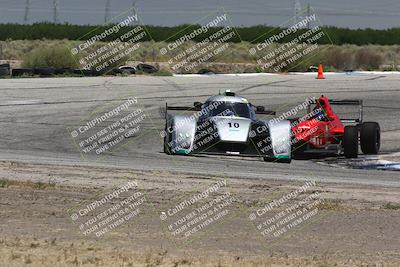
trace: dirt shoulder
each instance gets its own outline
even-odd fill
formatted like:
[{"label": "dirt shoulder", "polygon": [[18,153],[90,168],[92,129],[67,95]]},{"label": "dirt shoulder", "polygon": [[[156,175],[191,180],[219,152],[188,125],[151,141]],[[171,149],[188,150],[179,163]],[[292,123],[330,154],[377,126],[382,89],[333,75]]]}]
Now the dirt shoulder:
[{"label": "dirt shoulder", "polygon": [[[76,166],[37,165],[12,162],[0,162],[0,266],[234,266],[374,266],[378,264],[385,266],[398,266],[400,262],[400,231],[398,224],[400,217],[400,193],[398,189],[367,186],[345,186],[334,184],[320,184],[309,181],[291,183],[272,180],[252,179],[242,179],[208,176],[197,176],[166,172],[149,172]],[[121,194],[112,196],[116,191]]]}]

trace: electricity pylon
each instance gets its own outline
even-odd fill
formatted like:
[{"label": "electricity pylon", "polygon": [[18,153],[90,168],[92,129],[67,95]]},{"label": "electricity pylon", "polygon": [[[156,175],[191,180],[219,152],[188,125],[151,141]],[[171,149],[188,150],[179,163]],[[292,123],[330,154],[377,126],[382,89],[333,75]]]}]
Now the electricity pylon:
[{"label": "electricity pylon", "polygon": [[26,0],[25,10],[24,19],[24,24],[27,24],[28,22],[29,13],[30,9],[30,0]]},{"label": "electricity pylon", "polygon": [[58,23],[59,21],[59,17],[58,19],[59,13],[59,0],[53,0],[53,21],[54,23]]},{"label": "electricity pylon", "polygon": [[104,22],[106,23],[110,21],[111,19],[110,15],[111,9],[111,0],[107,0],[106,3],[105,9],[105,13]]}]

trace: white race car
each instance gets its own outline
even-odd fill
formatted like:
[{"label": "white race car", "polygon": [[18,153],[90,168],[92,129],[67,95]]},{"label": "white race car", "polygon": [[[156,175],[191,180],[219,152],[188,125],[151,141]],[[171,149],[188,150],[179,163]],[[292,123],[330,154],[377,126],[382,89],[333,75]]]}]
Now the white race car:
[{"label": "white race car", "polygon": [[[287,163],[291,163],[291,125],[289,120],[278,121],[260,120],[256,118],[256,114],[276,115],[274,111],[267,111],[261,106],[253,106],[247,99],[234,95],[236,94],[227,90],[224,94],[213,96],[207,99],[205,103],[195,102],[193,107],[171,106],[166,105],[165,117],[166,121],[164,136],[164,152],[168,154],[177,155],[202,154],[231,155],[261,157],[266,161],[273,161]],[[177,111],[181,111],[181,114],[169,114],[172,110]]]}]

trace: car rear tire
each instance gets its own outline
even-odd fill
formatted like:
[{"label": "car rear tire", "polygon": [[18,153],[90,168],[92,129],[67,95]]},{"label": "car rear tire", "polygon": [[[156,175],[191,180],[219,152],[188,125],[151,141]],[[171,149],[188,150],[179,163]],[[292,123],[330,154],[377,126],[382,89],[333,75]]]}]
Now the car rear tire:
[{"label": "car rear tire", "polygon": [[374,122],[366,122],[361,125],[360,134],[360,141],[361,149],[364,154],[378,154],[380,147],[380,127],[378,123]]},{"label": "car rear tire", "polygon": [[355,126],[346,126],[344,130],[343,142],[344,154],[346,158],[357,158],[358,154],[358,128]]}]

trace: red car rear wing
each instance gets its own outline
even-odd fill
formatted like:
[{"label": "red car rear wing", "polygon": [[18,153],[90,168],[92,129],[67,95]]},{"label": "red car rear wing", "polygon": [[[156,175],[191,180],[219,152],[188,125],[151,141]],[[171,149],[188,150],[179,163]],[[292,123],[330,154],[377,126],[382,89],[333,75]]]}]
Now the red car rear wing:
[{"label": "red car rear wing", "polygon": [[[363,119],[363,100],[329,100],[329,104],[331,105],[342,106],[358,106],[358,118],[340,118],[341,122],[344,123],[362,123]],[[311,107],[312,106],[308,105],[308,113],[312,112],[311,111]],[[316,104],[317,101],[314,101],[309,104]]]}]

